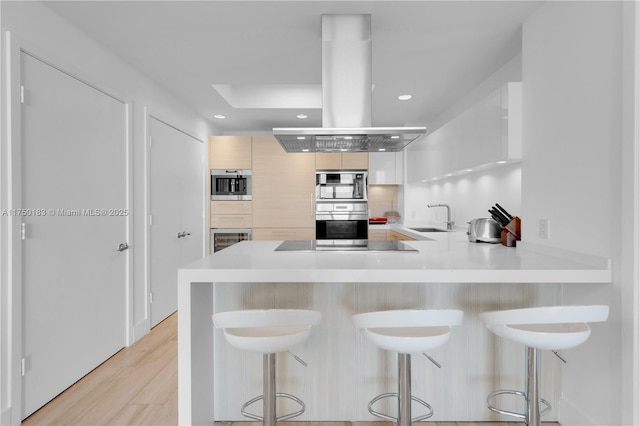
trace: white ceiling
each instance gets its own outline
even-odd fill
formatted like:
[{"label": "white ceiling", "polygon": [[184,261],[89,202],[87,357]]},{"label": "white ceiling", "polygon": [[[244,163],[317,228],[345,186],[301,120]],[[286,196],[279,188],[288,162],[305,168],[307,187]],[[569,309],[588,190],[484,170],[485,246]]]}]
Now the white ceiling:
[{"label": "white ceiling", "polygon": [[[266,102],[264,98],[251,101],[252,85],[257,95],[271,92],[269,86],[289,85],[321,86],[321,14],[372,14],[372,77],[374,85],[372,113],[373,126],[426,125],[510,59],[521,51],[521,22],[538,7],[539,2],[509,1],[176,1],[49,1],[45,3],[70,22],[213,122],[224,133],[251,132],[269,132],[274,127],[322,127],[322,118],[317,99],[313,108],[274,108],[274,102]],[[212,85],[219,85],[227,97],[236,90],[238,101],[233,108]],[[413,100],[402,102],[396,98],[405,92],[413,95]],[[227,120],[215,120],[214,114],[226,114]],[[304,121],[295,117],[303,112],[310,117]]]}]

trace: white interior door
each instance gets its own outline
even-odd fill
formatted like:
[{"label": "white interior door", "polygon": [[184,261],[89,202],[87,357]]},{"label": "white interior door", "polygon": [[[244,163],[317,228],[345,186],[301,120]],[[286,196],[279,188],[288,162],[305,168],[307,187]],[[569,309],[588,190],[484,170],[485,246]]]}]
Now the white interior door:
[{"label": "white interior door", "polygon": [[152,299],[150,313],[151,327],[156,325],[177,309],[177,270],[182,266],[203,256],[204,205],[203,173],[202,160],[203,156],[202,143],[192,137],[161,121],[151,117],[149,123],[150,136],[152,141],[150,151],[150,210],[152,218],[150,234],[150,288]]},{"label": "white interior door", "polygon": [[126,304],[128,251],[117,252],[118,245],[126,242],[127,186],[126,176],[127,158],[127,108],[126,104],[27,54],[21,53],[22,83],[25,89],[25,100],[22,111],[23,129],[22,152],[22,191],[26,237],[23,243],[23,286],[24,296],[23,349],[27,370],[24,379],[23,418],[29,415],[123,347],[126,343]]}]

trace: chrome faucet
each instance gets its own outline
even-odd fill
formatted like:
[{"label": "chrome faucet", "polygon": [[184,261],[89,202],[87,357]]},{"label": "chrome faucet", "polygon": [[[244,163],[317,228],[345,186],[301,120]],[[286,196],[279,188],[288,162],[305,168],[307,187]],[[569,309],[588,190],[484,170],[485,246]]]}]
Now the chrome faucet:
[{"label": "chrome faucet", "polygon": [[446,226],[447,230],[452,230],[455,223],[455,222],[451,220],[451,210],[449,205],[445,204],[428,204],[427,206],[428,208],[437,207],[445,207],[447,210],[447,217]]}]

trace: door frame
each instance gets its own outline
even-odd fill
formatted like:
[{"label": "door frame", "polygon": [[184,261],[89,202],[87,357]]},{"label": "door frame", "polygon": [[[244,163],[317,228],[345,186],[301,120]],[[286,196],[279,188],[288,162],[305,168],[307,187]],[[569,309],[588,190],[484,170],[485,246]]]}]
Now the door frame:
[{"label": "door frame", "polygon": [[203,195],[203,236],[202,249],[203,255],[207,254],[206,248],[207,244],[207,218],[209,214],[210,203],[206,202],[207,198],[206,195],[209,187],[208,181],[207,144],[204,140],[185,130],[178,126],[173,124],[156,112],[151,112],[148,106],[143,106],[144,114],[144,139],[145,143],[144,156],[144,255],[145,262],[144,273],[144,320],[134,325],[134,334],[135,340],[149,332],[151,328],[151,320],[150,316],[151,310],[150,296],[151,288],[151,215],[150,209],[151,205],[151,154],[150,150],[152,145],[150,122],[152,118],[203,144],[202,155],[203,178],[204,182],[203,187],[206,191]]},{"label": "door frame", "polygon": [[[6,93],[8,106],[6,113],[6,135],[7,157],[4,164],[7,168],[5,187],[7,191],[6,209],[22,207],[22,141],[21,72],[21,54],[26,54],[110,97],[123,104],[125,108],[125,171],[125,189],[126,207],[129,211],[125,224],[126,239],[130,247],[134,246],[133,235],[133,208],[132,121],[132,101],[114,90],[92,82],[75,69],[73,65],[53,54],[45,52],[8,32],[6,32]],[[22,420],[22,396],[23,392],[22,379],[23,337],[23,261],[20,217],[8,216],[6,229],[7,235],[7,313],[3,315],[10,320],[7,332],[7,352],[10,358],[7,363],[10,367],[6,400],[10,411],[6,416],[9,424],[20,424]],[[132,343],[133,331],[132,323],[133,313],[133,283],[132,252],[127,250],[125,264],[125,339],[123,343],[126,347]]]}]

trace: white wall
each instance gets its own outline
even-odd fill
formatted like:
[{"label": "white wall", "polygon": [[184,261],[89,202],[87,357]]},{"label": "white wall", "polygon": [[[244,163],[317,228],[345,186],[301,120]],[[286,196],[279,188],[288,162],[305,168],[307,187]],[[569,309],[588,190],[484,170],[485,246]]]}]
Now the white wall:
[{"label": "white wall", "polygon": [[[621,300],[621,286],[634,286],[634,282],[620,282],[620,253],[621,227],[631,224],[621,224],[622,109],[622,4],[618,2],[547,2],[525,21],[523,27],[523,96],[522,231],[524,240],[541,245],[612,258],[614,267],[614,285],[566,285],[562,287],[564,304],[606,303],[612,307],[608,323],[593,325],[593,334],[587,343],[564,353],[570,363],[563,367],[563,399],[559,408],[560,422],[564,425],[613,425],[623,423],[621,398],[629,398],[631,389],[622,380],[622,375],[632,373],[631,365],[621,366],[621,352],[630,350],[630,342],[621,342],[621,304],[633,304],[632,300]],[[539,219],[550,219],[550,240],[538,239],[537,228]],[[626,412],[625,422],[630,421]]]},{"label": "white wall", "polygon": [[[432,223],[436,224],[446,221],[446,211],[442,208],[427,208],[426,205],[432,203],[443,203],[451,205],[452,219],[460,229],[465,229],[469,220],[479,217],[490,217],[487,210],[497,202],[513,214],[519,214],[521,208],[520,191],[520,164],[511,164],[462,176],[456,176],[440,180],[436,182],[406,184],[402,190],[404,202],[401,213],[406,224],[413,225]],[[518,55],[499,68],[472,91],[428,124],[428,133],[431,133],[508,82],[520,81],[522,73],[522,55]],[[413,150],[420,150],[419,144],[427,138],[412,143],[406,150],[407,155],[412,155]]]},{"label": "white wall", "polygon": [[[133,285],[134,290],[133,313],[134,338],[138,339],[149,330],[147,306],[146,258],[145,245],[146,237],[145,198],[145,141],[146,111],[206,142],[208,135],[220,133],[209,122],[146,77],[60,18],[43,3],[35,2],[4,2],[0,2],[2,43],[1,68],[3,86],[7,81],[8,66],[5,47],[8,31],[19,46],[65,70],[95,85],[131,101],[132,105],[133,233],[133,240],[129,242],[132,251]],[[11,380],[9,373],[11,369],[15,372],[17,349],[11,347],[12,338],[11,331],[20,333],[21,325],[7,321],[15,310],[11,305],[11,278],[5,273],[12,249],[7,239],[8,221],[3,216],[1,233],[3,237],[0,253],[3,268],[0,290],[0,312],[2,316],[0,354],[0,424],[6,424],[19,422],[19,381]],[[10,167],[7,157],[9,147],[7,119],[8,115],[3,115],[2,143],[0,152],[2,161],[1,194],[2,209],[8,207],[11,184],[7,179],[7,171]],[[9,114],[6,96],[2,96],[1,110]],[[13,291],[20,291],[20,287],[14,283]],[[203,159],[207,145],[203,144]],[[12,84],[17,84],[18,80],[11,80]]]}]

